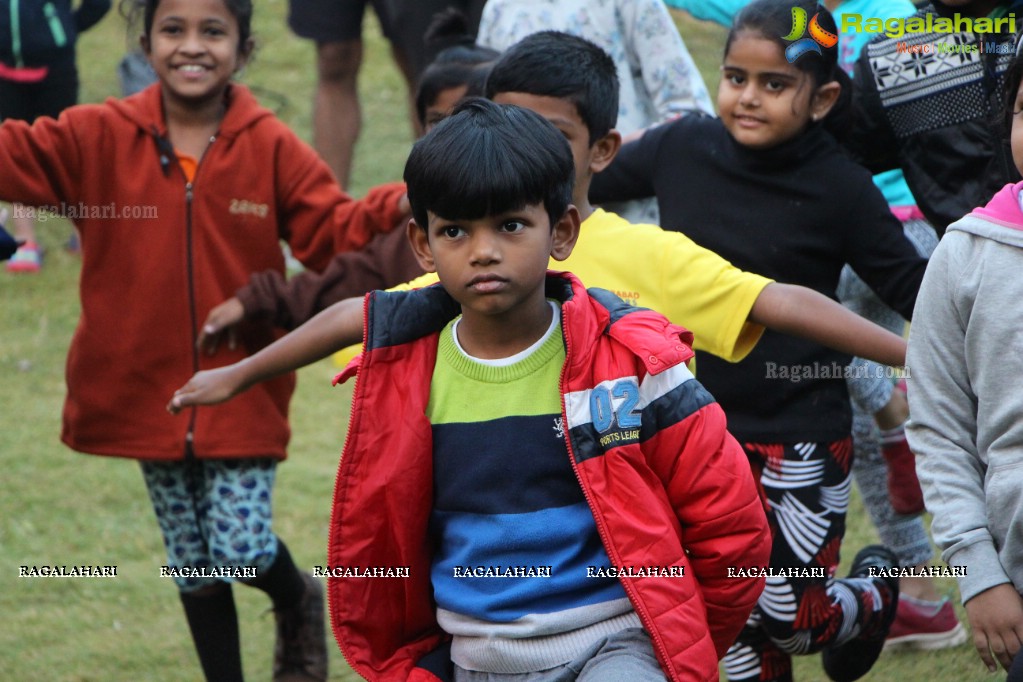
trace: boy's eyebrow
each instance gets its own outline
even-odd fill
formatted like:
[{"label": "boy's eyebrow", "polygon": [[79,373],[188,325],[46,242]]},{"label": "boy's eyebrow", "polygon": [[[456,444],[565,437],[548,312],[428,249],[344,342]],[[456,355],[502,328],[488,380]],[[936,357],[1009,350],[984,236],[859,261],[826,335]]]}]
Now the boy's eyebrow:
[{"label": "boy's eyebrow", "polygon": [[[433,219],[448,222],[468,222],[490,218],[522,217],[522,213],[532,205],[528,203],[525,203],[520,206],[486,214],[482,216],[467,218],[450,218],[442,216],[431,211],[428,211],[428,215]],[[536,205],[542,206],[542,201]]]},{"label": "boy's eyebrow", "polygon": [[550,123],[556,127],[560,125],[565,126],[573,126],[574,122],[570,119],[558,116],[545,119]]}]

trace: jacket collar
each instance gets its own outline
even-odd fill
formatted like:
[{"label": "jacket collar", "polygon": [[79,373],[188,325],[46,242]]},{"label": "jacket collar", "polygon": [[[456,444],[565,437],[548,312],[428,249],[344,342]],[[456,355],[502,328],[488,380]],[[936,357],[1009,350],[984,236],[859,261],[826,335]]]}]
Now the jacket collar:
[{"label": "jacket collar", "polygon": [[[108,105],[149,134],[155,133],[160,137],[166,137],[167,129],[164,113],[161,87],[158,82],[141,91],[124,99],[108,99]],[[273,116],[271,111],[259,105],[255,97],[246,86],[236,83],[231,83],[226,93],[227,107],[217,136],[232,138],[262,119]]]},{"label": "jacket collar", "polygon": [[[567,358],[574,368],[583,370],[591,360],[589,350],[594,339],[606,335],[625,346],[643,362],[648,373],[657,374],[692,358],[693,334],[687,330],[671,323],[661,315],[648,309],[631,306],[608,291],[596,288],[587,290],[576,276],[568,272],[547,271],[546,296],[561,304],[563,329],[569,352]],[[371,292],[366,298],[364,353],[408,343],[438,333],[461,312],[459,306],[439,283],[421,289],[397,292]],[[359,354],[334,380],[334,384],[343,382],[356,373],[361,365],[363,355]]]},{"label": "jacket collar", "polygon": [[[385,347],[403,344],[441,331],[449,322],[460,314],[459,304],[438,284],[411,291],[389,292],[372,292],[369,296],[366,318],[365,350],[370,351]],[[573,299],[575,286],[582,290],[582,285],[573,274],[548,271],[546,286],[546,296],[559,302],[563,307]]]}]

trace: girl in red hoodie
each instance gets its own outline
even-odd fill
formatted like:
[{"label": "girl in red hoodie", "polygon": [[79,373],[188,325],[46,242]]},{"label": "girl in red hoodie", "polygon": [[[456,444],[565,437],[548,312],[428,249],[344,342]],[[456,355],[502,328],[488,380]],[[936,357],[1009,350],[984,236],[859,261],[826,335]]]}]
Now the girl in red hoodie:
[{"label": "girl in red hoodie", "polygon": [[287,411],[294,375],[266,383],[227,405],[172,417],[164,409],[165,397],[197,370],[236,362],[276,338],[269,323],[252,322],[239,329],[238,343],[209,357],[198,352],[194,342],[205,314],[247,282],[250,273],[285,267],[278,241],[286,239],[296,257],[315,270],[322,269],[336,251],[358,248],[375,232],[392,228],[401,217],[402,184],[379,187],[360,203],[342,193],[324,163],[232,77],[250,57],[252,3],[247,0],[149,0],[143,4],[143,47],[160,81],[129,99],[69,108],[58,118],[0,124],[0,198],[72,218],[82,237],[81,316],[69,353],[62,440],[78,452],[139,459],[168,551],[168,573],[175,577],[202,666],[209,680],[242,680],[237,622],[230,584],[236,580],[265,590],[272,598],[279,628],[273,679],[327,679],[321,587],[297,570],[285,546],[271,531],[271,494],[276,462],[284,458],[288,436]]}]

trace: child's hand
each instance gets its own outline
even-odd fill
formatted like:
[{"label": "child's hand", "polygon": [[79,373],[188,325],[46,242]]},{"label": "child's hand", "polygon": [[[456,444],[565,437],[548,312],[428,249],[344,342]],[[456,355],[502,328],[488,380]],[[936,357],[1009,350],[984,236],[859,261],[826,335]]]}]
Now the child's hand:
[{"label": "child's hand", "polygon": [[177,414],[184,408],[197,405],[211,405],[225,402],[246,387],[239,365],[235,364],[211,370],[197,372],[186,384],[175,392],[173,397],[167,406],[167,410],[172,414]]},{"label": "child's hand", "polygon": [[226,332],[229,349],[234,350],[237,344],[235,325],[242,321],[245,317],[244,308],[240,300],[236,297],[232,297],[212,309],[208,315],[197,340],[198,347],[209,355],[213,355],[216,351],[223,334]]},{"label": "child's hand", "polygon": [[991,588],[970,599],[964,606],[973,632],[973,640],[980,656],[991,672],[997,672],[996,659],[1007,671],[1010,667],[1014,657],[1023,645],[1023,599],[1011,583],[1004,583]]}]

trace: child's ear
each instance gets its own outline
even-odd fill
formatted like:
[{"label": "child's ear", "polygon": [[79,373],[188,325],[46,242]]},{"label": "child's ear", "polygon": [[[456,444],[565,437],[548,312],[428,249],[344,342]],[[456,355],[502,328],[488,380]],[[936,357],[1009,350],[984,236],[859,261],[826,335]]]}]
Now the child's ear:
[{"label": "child's ear", "polygon": [[590,148],[590,159],[589,168],[591,172],[595,174],[600,172],[606,168],[614,159],[621,147],[622,143],[622,138],[620,133],[616,130],[612,129],[604,136],[593,143]]},{"label": "child's ear", "polygon": [[407,239],[420,266],[425,272],[435,272],[436,270],[434,261],[428,240],[427,233],[425,228],[420,228],[414,219],[410,219],[407,224],[406,229]]},{"label": "child's ear", "polygon": [[149,37],[144,33],[140,35],[139,42],[141,49],[143,53],[148,59],[150,56],[151,45]]},{"label": "child's ear", "polygon": [[841,85],[836,81],[831,81],[818,87],[813,96],[811,102],[811,117],[814,122],[820,121],[826,117],[837,101],[841,93]]},{"label": "child's ear", "polygon": [[569,257],[575,245],[579,235],[581,222],[580,215],[575,205],[570,204],[561,218],[552,228],[552,240],[551,257],[557,261],[564,261]]}]

